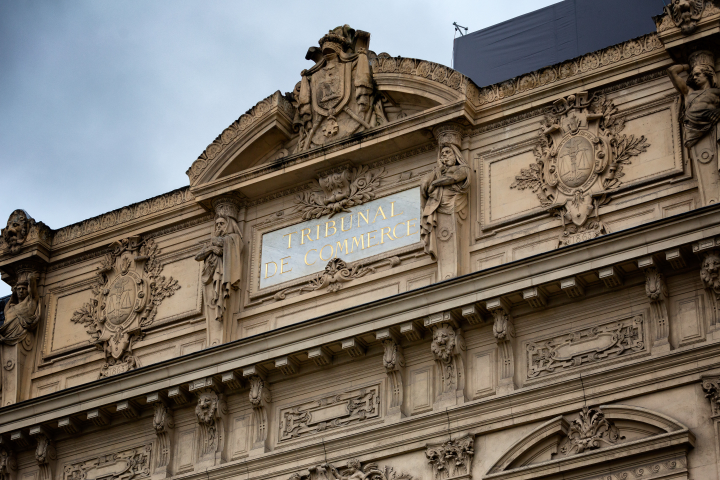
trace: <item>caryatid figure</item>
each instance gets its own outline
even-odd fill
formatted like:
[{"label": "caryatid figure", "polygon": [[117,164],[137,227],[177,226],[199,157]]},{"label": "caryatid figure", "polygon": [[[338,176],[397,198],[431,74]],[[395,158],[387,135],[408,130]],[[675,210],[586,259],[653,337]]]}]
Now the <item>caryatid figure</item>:
[{"label": "caryatid figure", "polygon": [[[717,142],[717,124],[720,119],[720,92],[714,67],[714,57],[711,51],[697,51],[689,56],[689,65],[673,65],[668,70],[670,79],[677,90],[682,94],[684,101],[683,125],[684,129],[684,143],[694,162],[694,166],[698,176],[703,205],[717,203],[720,198],[720,177],[718,173]],[[679,74],[688,71],[688,79],[683,79]]]},{"label": "caryatid figure", "polygon": [[423,178],[421,185],[422,208],[421,235],[425,250],[439,265],[440,280],[454,277],[464,272],[459,271],[464,243],[470,239],[462,233],[467,215],[468,198],[467,194],[470,184],[470,168],[465,161],[460,150],[461,138],[460,127],[452,124],[438,127],[434,132],[438,142],[438,155],[436,167]]},{"label": "caryatid figure", "polygon": [[233,199],[221,198],[213,202],[215,213],[214,231],[211,235],[210,245],[203,249],[194,259],[204,262],[202,274],[204,305],[207,323],[208,337],[208,346],[218,345],[225,341],[223,337],[224,325],[231,314],[229,310],[233,304],[231,300],[232,293],[240,288],[242,269],[242,262],[243,238],[238,222],[239,207]]},{"label": "caryatid figure", "polygon": [[36,328],[40,318],[40,301],[37,286],[35,272],[23,272],[18,275],[17,283],[12,287],[12,295],[4,309],[5,321],[0,328],[0,354],[3,366],[2,373],[2,405],[6,406],[20,401],[21,379],[27,354],[31,350],[33,337],[31,332]]}]

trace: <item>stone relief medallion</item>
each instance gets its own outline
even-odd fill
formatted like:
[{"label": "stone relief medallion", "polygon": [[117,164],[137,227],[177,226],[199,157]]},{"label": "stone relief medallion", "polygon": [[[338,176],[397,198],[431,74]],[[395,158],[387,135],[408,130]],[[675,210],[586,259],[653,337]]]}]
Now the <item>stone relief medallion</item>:
[{"label": "stone relief medallion", "polygon": [[100,372],[101,378],[130,370],[138,366],[136,357],[132,353],[133,344],[144,335],[143,329],[151,325],[157,312],[157,308],[165,298],[173,295],[180,287],[177,281],[160,275],[162,267],[157,258],[158,248],[152,239],[142,241],[140,237],[134,236],[113,243],[104,258],[97,274],[99,278],[97,283],[93,286],[93,299],[74,312],[71,321],[85,326],[93,342],[105,353],[106,361]]},{"label": "stone relief medallion", "polygon": [[609,232],[608,227],[599,220],[598,208],[611,200],[610,194],[620,186],[623,166],[629,164],[631,158],[645,152],[650,145],[646,143],[646,137],[620,134],[625,127],[625,118],[618,115],[615,106],[602,95],[595,94],[591,98],[586,91],[555,101],[551,111],[543,120],[538,143],[534,151],[536,162],[520,172],[510,187],[520,190],[529,189],[537,195],[543,208],[562,219],[563,231],[558,240],[558,246],[564,246],[591,239]]}]

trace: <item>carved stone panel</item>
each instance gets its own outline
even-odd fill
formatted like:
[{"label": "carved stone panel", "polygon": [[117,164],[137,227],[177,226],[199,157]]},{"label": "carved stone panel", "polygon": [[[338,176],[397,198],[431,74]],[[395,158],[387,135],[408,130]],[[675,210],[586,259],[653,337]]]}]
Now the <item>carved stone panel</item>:
[{"label": "carved stone panel", "polygon": [[606,361],[633,354],[647,351],[645,325],[643,314],[631,317],[597,326],[590,327],[567,334],[554,337],[544,340],[531,342],[526,345],[527,361],[527,379],[534,379],[555,373],[563,372],[593,363]]},{"label": "carved stone panel", "polygon": [[279,441],[281,442],[355,424],[360,424],[372,418],[380,418],[380,385],[372,385],[347,392],[328,396],[301,404],[280,409],[279,415],[280,429]]},{"label": "carved stone panel", "polygon": [[124,450],[120,452],[104,454],[85,461],[69,464],[64,467],[63,480],[131,480],[150,476],[151,460],[151,443],[138,447]]}]

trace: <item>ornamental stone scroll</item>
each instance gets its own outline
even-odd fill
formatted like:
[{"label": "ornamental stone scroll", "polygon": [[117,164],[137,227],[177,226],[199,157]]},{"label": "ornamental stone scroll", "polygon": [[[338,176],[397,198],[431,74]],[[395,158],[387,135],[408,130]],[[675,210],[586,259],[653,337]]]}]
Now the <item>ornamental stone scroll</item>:
[{"label": "ornamental stone scroll", "polygon": [[468,192],[471,180],[469,167],[461,151],[462,135],[462,128],[455,124],[446,124],[435,128],[433,132],[438,142],[437,162],[433,170],[424,176],[421,183],[422,214],[421,227],[421,237],[425,251],[433,260],[437,260],[439,277],[441,281],[461,275],[465,272],[468,232]]}]

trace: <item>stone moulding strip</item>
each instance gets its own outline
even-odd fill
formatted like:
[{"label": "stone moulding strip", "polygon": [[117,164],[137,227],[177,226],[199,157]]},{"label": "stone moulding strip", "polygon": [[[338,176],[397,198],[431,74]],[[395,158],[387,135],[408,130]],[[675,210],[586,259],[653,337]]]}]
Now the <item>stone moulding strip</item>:
[{"label": "stone moulding strip", "polygon": [[[0,421],[2,432],[24,427],[28,421],[36,423],[53,420],[53,413],[48,414],[38,405],[44,403],[68,414],[66,405],[52,406],[56,402],[75,404],[78,392],[95,389],[103,395],[103,399],[90,399],[77,408],[92,408],[118,400],[113,395],[139,395],[197,378],[197,372],[203,372],[203,376],[216,372],[226,371],[261,362],[268,358],[291,354],[317,346],[317,338],[323,337],[323,343],[332,343],[360,333],[365,329],[371,331],[417,319],[425,315],[463,306],[473,298],[480,299],[517,290],[519,285],[512,277],[531,283],[526,274],[529,264],[535,264],[532,269],[543,283],[562,279],[573,273],[601,268],[606,264],[612,264],[667,250],[667,248],[695,242],[703,238],[720,234],[720,208],[715,205],[605,236],[582,245],[568,247],[433,285],[431,294],[424,288],[272,331],[247,339],[243,339],[208,349],[193,356],[169,360],[138,369],[124,374],[122,382],[100,380],[0,409]],[[720,348],[717,344],[695,346],[686,350],[670,352],[651,361],[662,363],[665,356],[669,362],[687,352],[697,352]],[[306,337],[289,346],[282,339],[288,330],[299,329],[305,331]],[[379,316],[376,307],[393,303],[397,304]],[[423,307],[416,307],[416,297],[421,294],[426,300]],[[644,368],[646,360],[622,368]],[[326,324],[330,320],[338,330],[329,333]],[[595,247],[604,255],[591,261]],[[712,360],[705,359],[696,368],[706,368]],[[20,419],[17,414],[27,408],[27,420]],[[507,292],[492,286],[492,282],[507,286]],[[244,358],[238,358],[237,348],[247,352]],[[115,393],[111,390],[122,385],[123,391]],[[168,369],[174,372],[172,378],[168,378]],[[92,397],[87,393],[82,393],[83,398]],[[478,281],[485,286],[478,288]]]}]

